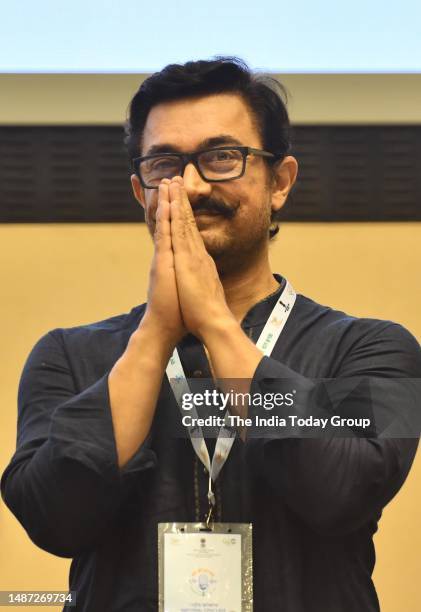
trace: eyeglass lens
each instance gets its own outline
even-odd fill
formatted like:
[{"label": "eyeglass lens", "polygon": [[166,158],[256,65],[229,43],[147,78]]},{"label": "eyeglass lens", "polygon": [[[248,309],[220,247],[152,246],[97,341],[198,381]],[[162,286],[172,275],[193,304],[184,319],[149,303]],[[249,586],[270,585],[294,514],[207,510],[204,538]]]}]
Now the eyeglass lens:
[{"label": "eyeglass lens", "polygon": [[[198,155],[197,162],[202,174],[206,179],[211,180],[231,179],[241,175],[243,167],[243,156],[241,152],[235,149],[231,150],[223,149],[225,150],[214,150],[204,152]],[[182,158],[176,155],[173,156],[168,155],[160,157],[156,157],[142,161],[139,168],[142,178],[146,185],[157,186],[163,178],[171,178],[181,174],[183,165]]]}]

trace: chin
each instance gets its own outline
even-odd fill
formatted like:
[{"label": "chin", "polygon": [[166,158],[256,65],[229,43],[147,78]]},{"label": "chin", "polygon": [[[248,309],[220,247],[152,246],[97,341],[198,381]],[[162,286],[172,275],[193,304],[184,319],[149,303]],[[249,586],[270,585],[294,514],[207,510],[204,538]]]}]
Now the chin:
[{"label": "chin", "polygon": [[232,249],[233,245],[233,241],[225,236],[218,235],[210,229],[206,228],[207,229],[199,230],[204,243],[206,249],[208,253],[212,258],[216,260],[230,253]]},{"label": "chin", "polygon": [[230,251],[218,245],[209,245],[211,246],[206,246],[206,249],[209,255],[214,259],[215,263],[224,259],[231,256]]}]

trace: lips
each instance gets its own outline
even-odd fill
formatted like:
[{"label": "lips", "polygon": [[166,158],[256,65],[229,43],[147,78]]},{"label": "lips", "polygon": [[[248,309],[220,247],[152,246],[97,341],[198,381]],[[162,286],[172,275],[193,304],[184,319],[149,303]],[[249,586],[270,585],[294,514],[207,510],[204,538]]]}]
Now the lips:
[{"label": "lips", "polygon": [[221,216],[221,214],[220,212],[203,209],[199,209],[193,211],[195,217],[204,216]]},{"label": "lips", "polygon": [[210,208],[193,208],[193,213],[195,217],[219,217],[223,216],[221,211]]}]

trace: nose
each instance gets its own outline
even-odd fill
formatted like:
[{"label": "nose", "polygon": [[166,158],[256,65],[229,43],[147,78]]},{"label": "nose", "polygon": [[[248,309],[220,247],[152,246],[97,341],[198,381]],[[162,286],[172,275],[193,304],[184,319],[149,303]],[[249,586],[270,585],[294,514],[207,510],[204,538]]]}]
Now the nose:
[{"label": "nose", "polygon": [[190,163],[186,165],[183,176],[184,184],[189,201],[193,205],[198,200],[203,197],[209,196],[212,188],[211,184],[203,179],[198,172],[194,164]]}]

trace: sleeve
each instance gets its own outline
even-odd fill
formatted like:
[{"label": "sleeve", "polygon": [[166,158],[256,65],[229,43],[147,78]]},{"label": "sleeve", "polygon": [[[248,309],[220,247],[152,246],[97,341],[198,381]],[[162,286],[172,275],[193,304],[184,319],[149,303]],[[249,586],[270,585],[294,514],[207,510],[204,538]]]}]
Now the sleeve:
[{"label": "sleeve", "polygon": [[5,503],[23,526],[34,543],[48,552],[63,557],[74,557],[91,547],[116,513],[130,488],[131,474],[154,467],[156,458],[147,438],[123,469],[119,469],[111,413],[108,386],[108,372],[83,391],[77,391],[61,339],[56,336],[56,329],[41,338],[33,348],[26,362],[21,376],[18,393],[18,418],[16,451],[1,478],[1,493]]},{"label": "sleeve", "polygon": [[[355,436],[351,430],[338,436],[330,428],[325,436],[304,437],[298,427],[266,439],[261,438],[249,441],[260,470],[270,485],[285,501],[292,511],[316,531],[331,534],[347,533],[357,529],[368,521],[379,517],[383,508],[398,491],[404,482],[415,456],[418,440],[415,433],[400,438],[393,435]],[[357,377],[371,377],[375,380],[386,379],[406,379],[411,387],[407,404],[412,412],[411,423],[419,422],[421,363],[421,351],[418,342],[405,328],[396,324],[390,324],[371,339],[365,338],[355,345],[340,365],[337,377],[347,380]],[[251,387],[252,393],[272,393],[287,380],[294,379],[294,386],[310,395],[318,383],[301,375],[275,359],[263,357],[255,372]],[[373,414],[392,414],[399,422],[401,405],[396,393],[382,392],[379,399],[376,393],[371,393],[370,404]],[[362,411],[357,399],[362,395],[357,393],[356,398],[348,403],[347,414]],[[329,413],[325,406],[319,406],[318,412]],[[319,397],[326,398],[326,394],[318,393]]]}]

